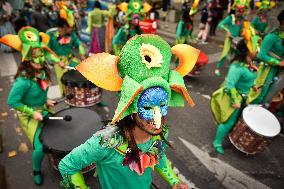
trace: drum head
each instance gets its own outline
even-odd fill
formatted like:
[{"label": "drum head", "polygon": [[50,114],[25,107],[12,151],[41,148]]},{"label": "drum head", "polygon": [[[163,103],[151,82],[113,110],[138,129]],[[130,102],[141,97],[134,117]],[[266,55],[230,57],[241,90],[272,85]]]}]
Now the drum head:
[{"label": "drum head", "polygon": [[63,74],[63,75],[61,79],[62,83],[67,86],[76,87],[88,88],[95,87],[95,85],[86,79],[81,73],[76,70],[70,70]]},{"label": "drum head", "polygon": [[53,116],[64,116],[68,115],[72,116],[72,121],[56,120],[48,120],[43,128],[42,137],[43,144],[50,150],[55,150],[64,152],[68,152],[83,143],[102,127],[101,119],[97,113],[89,109],[83,108],[69,108],[71,109],[62,110]]},{"label": "drum head", "polygon": [[266,137],[273,137],[279,134],[280,132],[280,124],[276,117],[269,111],[259,106],[250,105],[252,106],[247,106],[243,111],[242,115],[244,121],[252,131],[256,132],[256,133]]}]

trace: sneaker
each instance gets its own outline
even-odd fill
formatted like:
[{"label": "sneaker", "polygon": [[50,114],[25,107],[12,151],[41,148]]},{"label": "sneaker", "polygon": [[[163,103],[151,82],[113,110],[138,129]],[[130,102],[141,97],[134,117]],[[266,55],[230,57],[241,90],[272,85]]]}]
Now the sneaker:
[{"label": "sneaker", "polygon": [[215,75],[219,77],[220,76],[221,76],[220,70],[219,69],[215,69]]},{"label": "sneaker", "polygon": [[201,44],[208,44],[208,42],[206,41],[201,41],[200,45]]}]

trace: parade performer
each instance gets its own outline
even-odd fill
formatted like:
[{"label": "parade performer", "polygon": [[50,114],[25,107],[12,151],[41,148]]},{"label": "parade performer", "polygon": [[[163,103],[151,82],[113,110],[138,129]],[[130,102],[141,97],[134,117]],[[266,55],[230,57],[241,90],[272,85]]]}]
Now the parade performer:
[{"label": "parade performer", "polygon": [[[194,105],[185,86],[183,78],[193,67],[199,55],[199,51],[188,45],[180,44],[173,47],[171,52],[170,45],[158,36],[146,34],[144,35],[137,35],[129,40],[123,48],[119,57],[104,53],[93,55],[76,67],[86,78],[98,86],[111,91],[120,91],[120,99],[111,124],[104,129],[96,133],[83,144],[76,148],[61,160],[59,167],[60,172],[64,178],[63,185],[67,188],[87,188],[80,171],[84,167],[92,163],[96,163],[100,184],[103,189],[113,189],[118,187],[122,189],[130,188],[147,189],[151,187],[152,175],[152,168],[156,171],[174,188],[188,188],[185,184],[181,183],[177,176],[175,175],[165,154],[165,150],[168,136],[168,129],[165,123],[165,117],[167,113],[168,106],[182,106],[184,102],[183,97],[190,105]],[[175,70],[170,70],[171,53],[181,58],[179,67]]]},{"label": "parade performer", "polygon": [[[222,53],[219,61],[216,66],[215,73],[218,76],[220,76],[220,70],[219,70],[223,65],[224,64],[226,59],[230,53],[233,53],[233,48],[232,50],[231,45],[233,38],[238,37],[240,37],[242,32],[244,18],[246,10],[246,8],[245,4],[242,3],[238,4],[238,3],[232,7],[235,7],[235,14],[232,14],[228,16],[218,24],[218,28],[225,30],[227,32],[227,36],[226,36]],[[237,2],[239,1],[235,1],[235,3]]]},{"label": "parade performer", "polygon": [[184,11],[183,16],[182,14],[182,18],[178,23],[176,33],[176,44],[182,44],[186,43],[188,44],[191,42],[189,41],[194,41],[193,32],[193,22],[191,17],[187,11]]},{"label": "parade performer", "polygon": [[257,14],[253,19],[251,22],[251,24],[255,29],[258,33],[260,35],[263,37],[265,36],[268,30],[268,21],[267,12],[276,4],[272,2],[271,3],[267,1],[261,1],[263,2],[259,2],[255,3],[255,4],[257,8]]},{"label": "parade performer", "polygon": [[48,107],[54,106],[55,101],[47,99],[47,93],[50,80],[50,72],[45,62],[47,58],[54,62],[58,62],[59,59],[52,50],[51,50],[45,45],[48,41],[48,34],[40,33],[35,28],[29,27],[24,27],[19,31],[18,35],[11,35],[11,34],[4,36],[0,39],[0,42],[5,44],[21,52],[22,56],[22,62],[19,66],[17,73],[15,77],[15,81],[9,94],[7,102],[9,106],[17,110],[17,115],[19,120],[20,126],[23,130],[31,143],[33,147],[32,160],[32,166],[34,175],[33,180],[36,185],[41,185],[43,180],[41,172],[41,164],[44,155],[43,151],[43,147],[39,137],[43,126],[42,121],[44,116],[48,114]]},{"label": "parade performer", "polygon": [[133,15],[131,22],[127,23],[119,28],[119,29],[113,38],[112,43],[114,54],[118,56],[120,52],[120,49],[126,44],[127,40],[136,35],[141,35],[142,33],[142,32],[139,25],[139,15],[135,14],[137,15]]},{"label": "parade performer", "polygon": [[248,48],[245,40],[241,40],[237,45],[235,58],[230,66],[226,79],[221,88],[214,92],[212,96],[211,103],[211,109],[213,113],[215,119],[219,125],[217,129],[216,136],[213,142],[213,146],[216,152],[220,154],[224,154],[224,150],[222,146],[222,142],[225,137],[231,130],[235,124],[243,107],[246,103],[247,95],[254,83],[254,81],[257,76],[257,67],[253,64],[253,60],[255,57],[255,53],[251,53]]},{"label": "parade performer", "polygon": [[[0,0],[0,36],[3,36],[7,34],[15,34],[15,31],[11,22],[10,21],[13,9],[11,5],[7,2],[4,0]],[[0,50],[6,52],[11,52],[11,48],[5,45],[1,44],[0,45]]]},{"label": "parade performer", "polygon": [[105,29],[104,21],[105,17],[112,16],[112,12],[114,12],[114,7],[111,8],[113,9],[107,10],[101,10],[101,5],[99,1],[95,1],[95,9],[88,13],[88,27],[86,31],[89,33],[93,33],[91,35],[91,41],[92,39],[90,50],[89,52],[94,54],[95,53],[99,53],[104,51],[105,49]]},{"label": "parade performer", "polygon": [[260,52],[258,54],[258,59],[263,62],[259,65],[258,76],[254,84],[258,87],[258,91],[251,91],[249,95],[250,101],[253,101],[254,104],[259,104],[263,103],[263,101],[269,90],[270,86],[273,82],[274,77],[279,73],[279,68],[284,66],[283,55],[284,51],[284,47],[283,43],[284,39],[284,9],[279,14],[277,18],[280,24],[279,28],[266,35],[264,38],[260,48]]},{"label": "parade performer", "polygon": [[63,84],[61,83],[61,79],[62,75],[66,72],[65,66],[69,66],[74,67],[80,62],[75,56],[73,52],[74,47],[78,49],[82,60],[83,59],[85,58],[85,52],[84,48],[76,34],[74,30],[74,24],[75,26],[74,17],[72,11],[68,9],[64,5],[60,4],[61,5],[60,14],[60,18],[58,21],[58,31],[52,33],[48,33],[50,36],[50,40],[48,45],[60,58],[60,65],[55,65],[54,67],[56,75],[59,85],[61,94],[63,94]]}]

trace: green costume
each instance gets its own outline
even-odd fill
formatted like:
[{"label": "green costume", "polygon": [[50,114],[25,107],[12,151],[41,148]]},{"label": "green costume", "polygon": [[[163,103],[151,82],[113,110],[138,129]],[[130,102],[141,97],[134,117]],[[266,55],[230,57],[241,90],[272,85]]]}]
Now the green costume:
[{"label": "green costume", "polygon": [[[157,164],[153,167],[147,167],[142,175],[140,175],[135,172],[128,166],[121,166],[127,150],[128,145],[120,133],[118,128],[114,126],[110,126],[105,129],[95,134],[83,144],[73,150],[59,163],[59,170],[66,181],[69,179],[75,181],[76,177],[80,177],[78,174],[83,168],[93,163],[96,163],[99,179],[102,189],[115,189],[119,186],[120,189],[134,188],[141,189],[150,188],[152,179],[152,169],[153,169],[164,177],[170,185],[174,185],[179,182],[179,180],[173,171],[164,152],[166,145],[159,136],[154,137],[145,143],[141,144],[138,144],[138,148],[141,149],[143,154],[148,153],[157,154],[159,164]],[[84,189],[87,187],[84,182],[73,182],[74,186],[79,186]],[[63,182],[63,185],[67,188],[72,188],[67,182]],[[155,145],[157,143],[163,144],[159,150]],[[167,130],[164,126],[164,133],[167,135]],[[74,176],[67,176],[72,175]]]},{"label": "green costume", "polygon": [[113,48],[114,50],[114,54],[118,56],[120,52],[120,50],[126,43],[128,39],[136,35],[139,35],[143,32],[139,29],[141,28],[138,26],[135,28],[129,28],[129,25],[127,24],[124,26],[120,27],[116,34],[115,35],[112,41]]},{"label": "green costume", "polygon": [[[67,66],[76,67],[74,66],[78,65],[79,61],[75,56],[73,53],[73,49],[74,47],[79,49],[79,53],[80,55],[84,55],[85,53],[84,48],[81,43],[75,32],[72,32],[70,38],[66,38],[66,42],[61,38],[59,36],[59,32],[54,32],[56,33],[49,33],[50,37],[50,41],[49,41],[48,45],[59,57],[61,62],[62,62]],[[55,64],[54,67],[56,75],[59,85],[61,94],[63,94],[64,85],[61,82],[61,78],[63,75],[67,70],[60,67],[59,65]]]},{"label": "green costume", "polygon": [[219,125],[218,126],[216,136],[213,144],[217,152],[222,153],[223,155],[224,151],[222,147],[222,142],[223,138],[227,135],[237,121],[241,109],[234,109],[231,105],[237,104],[241,104],[245,103],[246,96],[252,86],[257,75],[257,72],[250,69],[247,64],[239,62],[233,62],[230,66],[230,68],[223,86],[218,90],[213,93],[211,101],[211,109],[216,120]]},{"label": "green costume", "polygon": [[[182,106],[185,98],[188,103],[194,105],[187,91],[182,77],[188,73],[193,67],[197,60],[199,51],[185,44],[180,44],[173,47],[171,51],[180,58],[180,66],[175,70],[170,70],[171,50],[170,46],[163,40],[159,37],[154,35],[137,35],[130,39],[122,49],[118,57],[105,53],[96,54],[90,57],[76,67],[79,72],[99,87],[112,91],[120,91],[120,99],[111,123],[114,124],[126,117],[138,112],[138,100],[142,92],[150,88],[158,86],[162,88],[167,94],[167,101],[169,106]],[[82,168],[96,161],[100,183],[103,188],[138,188],[142,189],[150,188],[151,180],[151,168],[156,170],[167,180],[170,185],[174,185],[180,182],[174,173],[164,153],[165,149],[165,143],[161,136],[151,136],[150,140],[142,144],[138,144],[138,148],[142,151],[138,158],[142,166],[140,170],[137,165],[130,164],[126,165],[124,163],[128,153],[128,142],[126,138],[122,137],[121,128],[111,125],[105,129],[96,133],[93,137],[75,149],[62,160],[59,165],[59,170],[64,178],[63,185],[67,188],[74,188],[78,186],[82,188],[86,188],[82,175],[79,172]],[[162,117],[158,107],[158,111],[154,110],[154,122],[161,121]],[[168,134],[166,126],[162,124],[162,131],[166,138]]]},{"label": "green costume", "polygon": [[219,23],[218,26],[219,28],[223,29],[229,33],[230,35],[226,37],[224,44],[223,50],[219,61],[216,66],[217,70],[218,69],[223,66],[227,57],[229,53],[233,53],[234,52],[232,48],[231,49],[232,38],[236,37],[240,37],[241,35],[242,30],[243,26],[243,17],[239,18],[232,14],[228,16]]},{"label": "green costume", "polygon": [[[251,90],[249,95],[250,101],[254,101],[251,103],[257,104],[261,104],[263,101],[269,90],[270,85],[273,81],[273,79],[277,74],[279,70],[279,66],[278,66],[281,61],[284,51],[284,47],[282,43],[282,41],[284,37],[282,37],[282,32],[279,30],[277,30],[273,32],[268,34],[264,39],[261,45],[260,52],[258,53],[258,57],[262,62],[258,70],[258,76],[256,80],[255,81],[255,85],[261,88],[257,91],[255,91]],[[277,56],[273,57],[271,53],[275,54]]]},{"label": "green costume", "polygon": [[260,16],[256,16],[251,22],[251,26],[254,27],[254,28],[257,32],[261,34],[265,34],[267,32],[268,26],[268,20],[266,19],[261,19]]},{"label": "green costume", "polygon": [[193,24],[192,22],[186,23],[184,21],[180,20],[177,26],[176,35],[176,44],[190,43],[188,42],[191,40],[193,40],[192,31],[193,33]]},{"label": "green costume", "polygon": [[[42,69],[40,75],[36,78],[28,78],[26,70],[23,70],[16,79],[9,94],[7,104],[18,111],[17,113],[21,128],[22,128],[34,148],[32,156],[32,162],[34,173],[34,183],[38,185],[42,184],[41,169],[41,163],[43,159],[43,148],[39,138],[41,131],[42,123],[34,119],[33,118],[35,110],[45,116],[48,114],[47,108],[45,106],[47,99],[47,93],[49,82],[46,78],[46,74]],[[46,46],[49,40],[48,35],[40,32],[36,29],[31,27],[24,27],[19,31],[18,35],[9,35],[3,36],[0,40],[0,42],[10,46],[21,52],[23,64],[30,64],[30,62],[44,66],[47,57],[53,62],[58,62],[59,60],[55,53]]]}]

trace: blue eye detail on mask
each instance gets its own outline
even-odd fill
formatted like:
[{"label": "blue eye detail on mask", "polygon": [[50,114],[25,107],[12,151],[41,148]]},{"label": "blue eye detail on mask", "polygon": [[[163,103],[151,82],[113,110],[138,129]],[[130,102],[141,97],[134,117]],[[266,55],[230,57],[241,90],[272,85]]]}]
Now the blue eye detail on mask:
[{"label": "blue eye detail on mask", "polygon": [[161,87],[152,87],[148,89],[147,89],[144,91],[143,91],[138,100],[137,107],[138,105],[138,114],[140,118],[148,121],[153,119],[154,109],[155,106],[158,106],[162,115],[162,116],[166,116],[168,108],[168,96],[165,90]]}]

